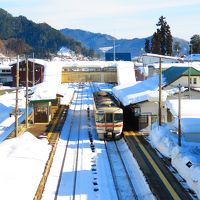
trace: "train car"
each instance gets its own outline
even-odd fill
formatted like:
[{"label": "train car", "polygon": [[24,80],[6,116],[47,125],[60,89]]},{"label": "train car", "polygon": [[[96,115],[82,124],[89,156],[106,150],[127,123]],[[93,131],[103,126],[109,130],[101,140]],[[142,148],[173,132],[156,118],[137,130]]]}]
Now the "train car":
[{"label": "train car", "polygon": [[114,97],[110,93],[102,91],[93,93],[94,101],[95,118],[96,128],[99,139],[103,140],[104,139],[120,139],[121,137],[123,125],[123,110],[119,107],[118,103]]}]

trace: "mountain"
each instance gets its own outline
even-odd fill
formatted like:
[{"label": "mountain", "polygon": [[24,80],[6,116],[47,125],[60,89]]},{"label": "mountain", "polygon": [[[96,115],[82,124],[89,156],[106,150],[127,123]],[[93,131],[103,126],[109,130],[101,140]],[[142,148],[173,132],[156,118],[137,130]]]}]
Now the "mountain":
[{"label": "mountain", "polygon": [[[98,54],[102,57],[104,57],[104,51],[101,51],[107,49],[105,48],[102,47],[107,47],[111,49],[106,52],[113,52],[113,47],[115,42],[115,52],[119,53],[124,52],[132,53],[131,54],[132,58],[138,56],[140,56],[143,52],[144,54],[144,47],[145,39],[151,39],[152,36],[144,38],[124,39],[117,39],[109,35],[98,33],[94,33],[78,29],[70,29],[66,28],[60,30],[63,34],[69,37],[71,37],[85,45],[88,48],[92,49]],[[173,43],[178,42],[180,43],[181,49],[182,49],[180,53],[183,54],[187,54],[188,50],[188,41],[174,37],[173,38]]]},{"label": "mountain", "polygon": [[[2,48],[0,47],[0,51],[6,51],[7,54],[13,54],[11,53],[19,54],[26,53],[35,52],[35,55],[41,57],[51,53],[55,54],[62,46],[64,46],[74,51],[75,53],[82,54],[85,56],[93,55],[93,51],[87,49],[79,42],[69,37],[64,36],[61,32],[53,28],[45,23],[41,23],[37,24],[29,20],[25,16],[14,17],[6,11],[0,8],[0,44],[2,44]],[[20,44],[18,49],[16,49],[16,44]]]}]

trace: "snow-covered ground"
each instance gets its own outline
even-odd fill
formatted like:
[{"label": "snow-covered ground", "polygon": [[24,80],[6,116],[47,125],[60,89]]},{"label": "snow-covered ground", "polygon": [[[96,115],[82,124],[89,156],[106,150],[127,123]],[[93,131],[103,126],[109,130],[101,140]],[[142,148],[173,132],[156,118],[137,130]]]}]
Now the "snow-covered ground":
[{"label": "snow-covered ground", "polygon": [[[0,199],[7,200],[19,199],[24,200],[33,199],[35,193],[43,172],[45,164],[48,158],[51,147],[48,144],[45,138],[39,140],[30,133],[26,131],[24,134],[16,138],[4,141],[0,145],[0,189],[1,187]],[[94,125],[94,119],[91,120],[91,131],[94,136],[95,152],[92,152],[90,148],[88,136],[85,132],[88,123],[86,116],[82,123],[81,149],[82,159],[81,164],[78,169],[81,175],[78,180],[77,189],[77,198],[86,199],[116,199],[116,192],[114,187],[104,143],[98,139]],[[72,104],[67,118],[62,131],[52,168],[48,179],[44,193],[43,198],[49,200],[54,199],[58,179],[60,170],[61,162],[66,145],[67,132],[69,131],[71,114],[73,110],[73,104]],[[122,139],[120,147],[135,185],[139,199],[154,199],[154,198],[137,164],[124,141]],[[1,113],[6,112],[1,117],[0,126],[4,127],[1,131],[2,136],[9,131],[7,127],[11,125],[5,120],[10,119],[8,112],[9,113],[15,105],[15,94],[13,93],[1,96],[2,100],[0,108]],[[91,93],[88,94],[89,86],[85,86],[85,96],[89,96],[88,100],[84,99],[83,112],[86,112],[86,107],[89,105],[91,112],[91,117],[93,107]],[[67,167],[70,162],[70,156],[74,155],[73,138],[70,142],[69,156],[66,165]],[[70,195],[61,189],[59,199],[70,199]],[[97,86],[103,90],[111,90],[111,85],[99,84]],[[65,92],[74,88],[76,84],[74,84],[65,86]],[[64,180],[68,180],[71,172],[69,171],[64,174]],[[24,90],[21,95],[22,101],[21,109],[25,105],[24,100]],[[67,95],[72,97],[73,93],[72,92]],[[49,90],[40,90],[44,93]],[[93,182],[99,183],[94,185]],[[78,124],[74,124],[75,128]],[[91,170],[95,167],[95,171]],[[36,89],[34,94],[37,94]]]},{"label": "snow-covered ground", "polygon": [[[181,148],[178,144],[178,139],[177,134],[176,134],[171,131],[175,125],[171,124],[160,126],[158,126],[155,122],[155,125],[154,123],[150,132],[150,141],[153,147],[157,149],[160,153],[169,158],[171,158],[171,161],[172,165],[185,180],[190,188],[195,191],[199,199],[200,199],[200,144],[198,143],[186,142],[182,136],[181,144]],[[188,161],[189,162],[193,163],[191,167],[187,166]]]}]

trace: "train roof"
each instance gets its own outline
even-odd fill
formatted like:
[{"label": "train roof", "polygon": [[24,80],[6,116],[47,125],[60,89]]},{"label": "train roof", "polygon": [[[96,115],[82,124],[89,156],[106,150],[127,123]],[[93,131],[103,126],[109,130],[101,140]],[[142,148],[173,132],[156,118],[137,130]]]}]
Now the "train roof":
[{"label": "train roof", "polygon": [[110,110],[117,109],[119,109],[118,103],[116,99],[115,99],[113,95],[108,92],[102,91],[98,92],[94,92],[93,94],[95,103],[97,109],[104,108],[104,109],[106,108]]}]

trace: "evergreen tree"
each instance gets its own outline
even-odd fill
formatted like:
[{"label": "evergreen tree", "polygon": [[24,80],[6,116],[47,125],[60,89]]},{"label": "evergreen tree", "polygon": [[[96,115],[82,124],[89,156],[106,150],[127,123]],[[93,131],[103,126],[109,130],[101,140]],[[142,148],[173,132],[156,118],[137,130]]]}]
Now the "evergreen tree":
[{"label": "evergreen tree", "polygon": [[[170,27],[165,20],[165,17],[161,16],[159,19],[158,23],[155,25],[158,26],[156,34],[154,33],[152,40],[152,52],[159,53],[157,52],[161,52],[158,54],[167,55],[172,55],[172,43],[173,41],[170,29]],[[158,45],[157,47],[155,46]]]},{"label": "evergreen tree", "polygon": [[190,42],[191,46],[190,53],[197,53],[195,54],[200,53],[200,35],[195,34],[195,35],[192,36]]},{"label": "evergreen tree", "polygon": [[173,40],[170,29],[169,25],[167,25],[166,28],[166,54],[171,56],[172,54],[172,46]]},{"label": "evergreen tree", "polygon": [[151,52],[157,54],[161,54],[161,46],[158,33],[156,32],[154,32],[152,39]]},{"label": "evergreen tree", "polygon": [[151,51],[150,44],[150,40],[149,39],[145,39],[145,51],[146,53],[150,53]]}]

